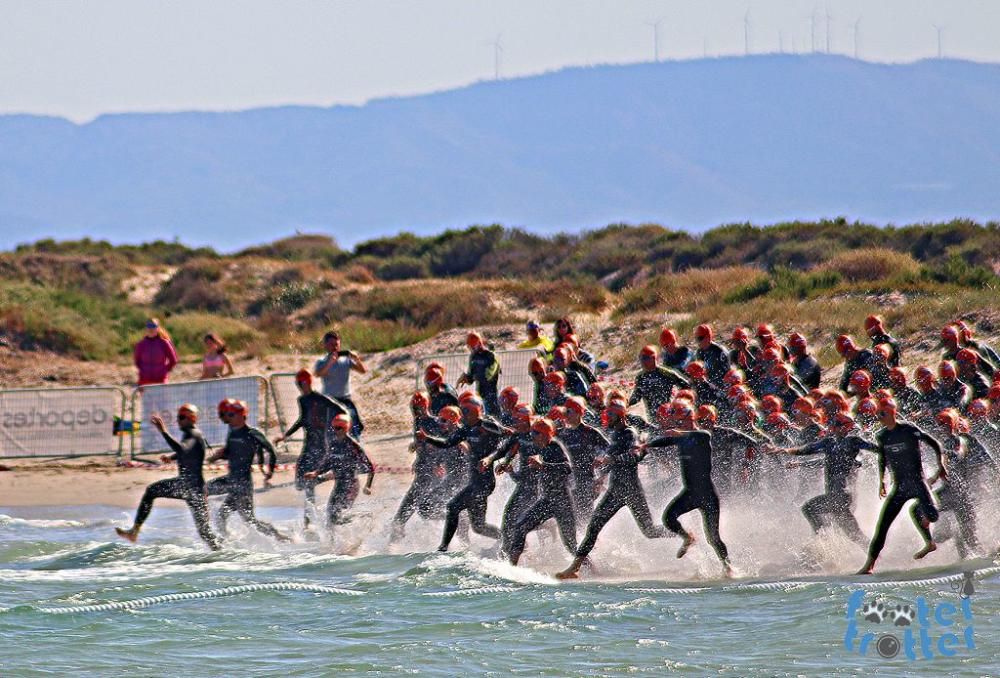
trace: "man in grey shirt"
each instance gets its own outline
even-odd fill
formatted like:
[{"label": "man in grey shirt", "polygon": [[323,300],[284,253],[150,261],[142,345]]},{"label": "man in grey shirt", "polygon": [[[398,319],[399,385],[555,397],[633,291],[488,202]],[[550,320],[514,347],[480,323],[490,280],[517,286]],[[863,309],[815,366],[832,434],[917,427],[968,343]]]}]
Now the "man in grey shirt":
[{"label": "man in grey shirt", "polygon": [[355,438],[359,438],[364,427],[351,394],[351,372],[355,371],[363,375],[367,370],[359,355],[352,351],[341,350],[341,337],[337,331],[328,331],[323,338],[324,347],[327,352],[326,356],[316,362],[314,374],[322,379],[323,393],[344,405],[350,412],[352,425],[351,433]]}]

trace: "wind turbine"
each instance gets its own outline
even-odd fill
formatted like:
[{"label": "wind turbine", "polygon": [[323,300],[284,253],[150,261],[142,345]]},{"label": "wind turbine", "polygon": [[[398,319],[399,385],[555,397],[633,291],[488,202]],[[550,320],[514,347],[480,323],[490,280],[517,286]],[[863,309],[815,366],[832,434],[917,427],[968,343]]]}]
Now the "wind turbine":
[{"label": "wind turbine", "polygon": [[494,80],[500,80],[500,73],[501,57],[503,50],[501,43],[501,34],[498,34],[495,40],[491,43],[488,44],[494,47]]},{"label": "wind turbine", "polygon": [[810,20],[811,49],[812,54],[816,52],[816,25],[817,19],[816,10],[814,9],[809,18]]},{"label": "wind turbine", "polygon": [[829,8],[827,7],[825,12],[826,24],[826,53],[829,54],[831,53],[831,41],[832,34],[831,30],[832,24],[832,17],[829,11]]},{"label": "wind turbine", "polygon": [[654,62],[660,62],[659,53],[659,29],[660,25],[666,18],[662,17],[653,22],[645,22],[645,25],[650,26],[653,30],[654,54]]},{"label": "wind turbine", "polygon": [[937,58],[942,60],[943,56],[943,47],[942,36],[944,27],[933,24],[934,27],[937,34]]},{"label": "wind turbine", "polygon": [[744,27],[745,49],[745,55],[750,55],[750,9],[748,8],[745,14],[744,19]]},{"label": "wind turbine", "polygon": [[853,25],[854,59],[858,60],[859,56],[859,43],[860,27],[862,18],[859,16]]}]

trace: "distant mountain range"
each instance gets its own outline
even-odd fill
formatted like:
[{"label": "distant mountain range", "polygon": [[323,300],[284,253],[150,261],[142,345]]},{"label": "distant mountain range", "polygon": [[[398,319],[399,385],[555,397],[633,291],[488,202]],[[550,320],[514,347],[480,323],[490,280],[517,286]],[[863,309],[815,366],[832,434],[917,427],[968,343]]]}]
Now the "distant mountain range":
[{"label": "distant mountain range", "polygon": [[835,216],[899,223],[965,216],[983,220],[1000,217],[1000,65],[936,60],[900,65],[873,64],[831,55],[774,55],[569,69],[533,77],[481,83],[446,92],[373,101],[360,107],[278,107],[232,113],[108,114],[82,126],[59,118],[24,115],[0,116],[0,248],[43,237],[91,237],[127,242],[177,237],[189,244],[209,244],[224,251],[302,231],[331,233],[343,244],[403,230],[425,233],[476,223],[499,222],[545,233],[645,220],[694,231],[729,221],[770,222],[783,219]]}]

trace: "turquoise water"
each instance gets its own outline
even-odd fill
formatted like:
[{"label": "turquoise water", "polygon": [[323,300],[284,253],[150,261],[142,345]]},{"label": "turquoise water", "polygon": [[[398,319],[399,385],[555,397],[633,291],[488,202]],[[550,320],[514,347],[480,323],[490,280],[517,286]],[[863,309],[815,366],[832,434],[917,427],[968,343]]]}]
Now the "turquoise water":
[{"label": "turquoise water", "polygon": [[[331,542],[300,539],[286,547],[238,530],[232,547],[210,554],[194,538],[188,515],[171,502],[156,506],[142,540],[135,546],[112,539],[112,525],[126,523],[130,514],[114,507],[0,509],[0,675],[326,675],[342,672],[431,675],[1000,675],[1000,576],[983,579],[971,599],[976,650],[957,649],[957,656],[909,661],[848,653],[843,644],[848,596],[853,589],[845,579],[776,587],[776,590],[724,589],[719,584],[688,594],[665,589],[706,584],[718,569],[704,546],[689,560],[676,562],[673,540],[645,542],[625,518],[616,518],[613,537],[599,543],[594,579],[560,584],[548,575],[567,562],[556,539],[530,540],[528,567],[514,568],[495,559],[488,543],[474,536],[472,545],[452,554],[404,552],[435,544],[440,525],[415,523],[402,545],[389,547],[381,526],[381,511],[362,513]],[[40,608],[120,601],[251,583],[302,582],[362,591],[362,595],[269,590],[222,598],[183,600],[130,611],[45,615]],[[889,601],[913,602],[923,595],[930,605],[960,600],[949,584],[900,584],[879,592]],[[778,569],[797,569],[760,541],[752,581],[783,579]],[[835,562],[846,547],[831,536],[802,547],[817,561]],[[299,517],[295,509],[262,510],[262,515],[290,531]],[[773,532],[770,546],[803,541],[797,523],[789,523],[785,535]],[[733,535],[736,565],[755,561]],[[906,563],[906,553],[894,548],[889,563]],[[858,553],[851,552],[840,567],[857,566]],[[908,546],[909,528],[892,533]]]}]

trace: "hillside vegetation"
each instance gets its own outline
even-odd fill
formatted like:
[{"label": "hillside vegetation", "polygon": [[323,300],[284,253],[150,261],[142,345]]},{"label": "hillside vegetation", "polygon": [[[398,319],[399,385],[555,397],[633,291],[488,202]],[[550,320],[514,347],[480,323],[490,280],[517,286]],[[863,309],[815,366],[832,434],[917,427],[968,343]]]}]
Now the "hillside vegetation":
[{"label": "hillside vegetation", "polygon": [[[318,336],[330,325],[342,328],[348,345],[365,352],[406,346],[448,329],[514,322],[533,317],[548,322],[563,314],[611,314],[612,324],[672,314],[683,331],[702,319],[728,324],[769,319],[817,334],[857,329],[858,317],[879,306],[900,331],[924,329],[963,313],[994,307],[1000,277],[1000,224],[965,221],[883,228],[842,220],[795,222],[762,227],[748,224],[724,225],[698,236],[653,225],[615,225],[576,235],[541,236],[497,225],[472,227],[425,238],[407,233],[363,242],[347,252],[325,235],[300,235],[231,254],[159,241],[141,245],[113,246],[105,242],[42,240],[0,255],[0,335],[7,344],[25,349],[47,349],[85,359],[108,360],[128,354],[147,316],[161,317],[184,354],[201,353],[201,335],[211,330],[223,335],[234,349],[260,355],[270,351],[313,350]],[[163,278],[147,300],[136,301],[135,286],[156,272]]]}]

